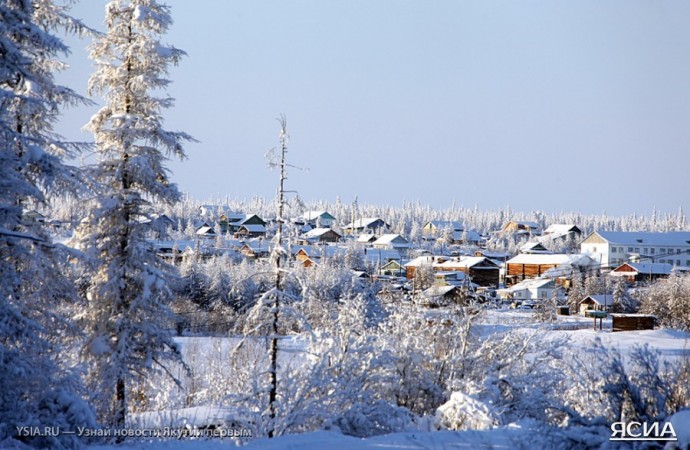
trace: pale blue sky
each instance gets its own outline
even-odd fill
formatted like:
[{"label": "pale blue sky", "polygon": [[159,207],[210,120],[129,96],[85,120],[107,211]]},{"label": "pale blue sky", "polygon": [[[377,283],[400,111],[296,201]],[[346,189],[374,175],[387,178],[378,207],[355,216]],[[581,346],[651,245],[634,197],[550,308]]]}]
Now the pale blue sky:
[{"label": "pale blue sky", "polygon": [[[405,200],[441,207],[460,205],[492,209],[510,205],[513,210],[574,211],[618,214],[649,213],[654,206],[662,212],[690,211],[690,1],[645,0],[413,1],[168,0],[176,23],[163,40],[190,54],[171,73],[170,95],[177,100],[176,107],[164,113],[169,128],[186,131],[202,142],[187,146],[188,161],[169,164],[181,189],[201,200],[224,195],[245,200],[257,195],[273,199],[278,176],[267,168],[264,153],[277,144],[278,116],[285,113],[291,137],[289,159],[294,164],[310,168],[308,172],[291,171],[288,187],[299,191],[303,199],[351,202],[357,194],[360,202],[399,206]],[[68,39],[73,51],[70,70],[59,80],[83,93],[91,68],[83,41]],[[67,113],[58,130],[71,139],[90,140],[90,134],[78,131],[94,110],[84,109]],[[83,0],[72,12],[91,26],[102,29],[105,1]]]}]

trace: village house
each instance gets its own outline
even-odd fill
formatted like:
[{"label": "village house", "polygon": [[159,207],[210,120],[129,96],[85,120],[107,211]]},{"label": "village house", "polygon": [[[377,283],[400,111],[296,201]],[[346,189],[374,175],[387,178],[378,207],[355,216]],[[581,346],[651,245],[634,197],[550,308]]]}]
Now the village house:
[{"label": "village house", "polygon": [[198,242],[185,240],[181,241],[163,240],[153,240],[151,244],[158,257],[170,263],[176,263],[181,261],[185,253],[192,251],[196,248]]},{"label": "village house", "polygon": [[589,255],[604,267],[613,268],[632,260],[660,263],[666,263],[678,266],[690,266],[690,232],[686,231],[662,232],[629,232],[607,231],[594,231],[581,242],[581,252]]},{"label": "village house", "polygon": [[326,243],[334,243],[339,241],[342,237],[339,233],[329,228],[315,228],[302,235],[299,242],[303,244]]},{"label": "village house", "polygon": [[373,244],[378,238],[379,237],[374,234],[361,234],[361,235],[357,237],[356,242],[359,244],[363,244],[367,245],[369,244]]},{"label": "village house", "polygon": [[529,278],[537,278],[545,275],[548,270],[551,278],[567,277],[571,275],[573,270],[577,270],[584,274],[598,269],[598,263],[588,256],[580,254],[519,254],[505,263],[506,267],[505,281],[506,285],[512,285]]},{"label": "village house", "polygon": [[240,249],[240,253],[246,257],[253,259],[264,258],[269,256],[271,251],[270,243],[265,241],[251,241],[243,244]]},{"label": "village house", "polygon": [[435,220],[426,222],[422,228],[422,235],[425,240],[436,240],[441,239],[447,236],[452,244],[471,245],[478,245],[481,241],[481,236],[477,231],[467,230],[461,222],[455,221],[449,221]]},{"label": "village house", "polygon": [[556,283],[554,279],[542,278],[526,279],[508,288],[498,290],[497,293],[501,298],[525,301],[528,300],[540,300],[549,299],[554,296],[554,290],[557,298],[561,299],[565,299],[565,289]]},{"label": "village house", "polygon": [[303,225],[308,224],[315,228],[331,228],[335,224],[336,218],[327,211],[308,211],[303,213],[296,223]]},{"label": "village house", "polygon": [[[222,234],[229,233],[236,234],[243,225],[260,225],[265,228],[266,222],[256,214],[251,214],[247,215],[239,213],[223,213],[219,219],[219,224]],[[264,230],[265,235],[265,229]]]},{"label": "village house", "polygon": [[44,223],[48,222],[46,216],[39,212],[35,210],[29,210],[22,213],[22,219],[30,222],[39,223]]},{"label": "village house", "polygon": [[235,238],[253,238],[262,237],[266,235],[266,229],[264,225],[258,224],[241,224],[235,232],[234,235]]},{"label": "village house", "polygon": [[690,268],[684,266],[678,267],[668,263],[637,263],[629,262],[621,265],[612,270],[608,275],[612,277],[623,277],[629,283],[641,283],[639,282],[649,283],[653,282],[660,278],[668,278],[674,271],[681,272],[689,272]]},{"label": "village house", "polygon": [[527,254],[549,254],[554,253],[549,250],[540,242],[528,242],[523,245],[519,248],[520,253]]},{"label": "village house", "polygon": [[542,237],[550,240],[561,239],[578,239],[582,236],[582,231],[576,225],[572,224],[552,224],[547,227],[544,231]]},{"label": "village house", "polygon": [[215,238],[216,234],[213,227],[207,224],[208,223],[204,223],[196,229],[195,234],[199,237],[211,239],[209,238]]},{"label": "village house", "polygon": [[423,236],[427,237],[433,240],[442,236],[446,231],[455,232],[464,232],[464,226],[461,222],[455,221],[433,220],[434,221],[429,221],[424,224],[421,230]]},{"label": "village house", "polygon": [[406,271],[400,260],[393,259],[389,261],[379,268],[378,273],[380,275],[386,276],[403,277],[405,276]]},{"label": "village house", "polygon": [[383,249],[396,250],[402,253],[406,252],[410,247],[410,242],[399,234],[386,234],[375,240],[372,245],[376,249]]},{"label": "village house", "polygon": [[499,282],[500,268],[496,263],[484,257],[455,257],[449,258],[441,256],[420,256],[405,264],[407,279],[413,279],[417,268],[423,265],[429,265],[436,272],[462,272],[468,275],[473,283],[484,287],[498,286]]},{"label": "village house", "polygon": [[452,235],[452,244],[467,245],[479,245],[482,239],[480,234],[476,231],[470,230],[465,230],[461,231],[454,231]]},{"label": "village house", "polygon": [[579,314],[585,314],[589,311],[610,311],[613,305],[614,298],[613,294],[603,294],[599,295],[590,295],[584,298],[579,304]]},{"label": "village house", "polygon": [[346,248],[330,245],[308,246],[305,245],[299,248],[294,254],[295,260],[304,267],[310,267],[321,263],[322,260],[326,258],[332,258],[338,256],[344,257],[346,253]]},{"label": "village house", "polygon": [[361,218],[349,223],[343,227],[343,231],[348,234],[363,233],[369,232],[370,233],[375,233],[381,230],[386,230],[390,227],[382,219],[378,218]]},{"label": "village house", "polygon": [[494,252],[486,250],[478,250],[474,252],[474,256],[482,256],[490,259],[498,265],[504,263],[508,260],[513,256],[511,253],[499,252]]},{"label": "village house", "polygon": [[504,227],[501,232],[505,234],[512,234],[523,235],[536,236],[541,235],[541,227],[538,223],[529,221],[509,221]]},{"label": "village house", "polygon": [[415,300],[420,304],[432,308],[446,306],[453,303],[463,303],[466,299],[466,295],[464,291],[457,286],[451,285],[442,286],[440,285],[434,285],[421,292],[420,296]]}]

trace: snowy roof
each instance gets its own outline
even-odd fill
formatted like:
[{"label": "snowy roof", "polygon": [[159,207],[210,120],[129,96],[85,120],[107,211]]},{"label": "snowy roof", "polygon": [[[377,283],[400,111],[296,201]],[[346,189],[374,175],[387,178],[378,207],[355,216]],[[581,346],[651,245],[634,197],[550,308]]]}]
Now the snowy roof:
[{"label": "snowy roof", "polygon": [[456,268],[459,267],[466,268],[470,268],[479,264],[487,260],[488,259],[484,257],[480,257],[473,256],[469,257],[463,257],[459,259],[453,259],[445,261],[441,263],[436,264],[433,266],[442,268],[447,267],[451,268],[452,267]]},{"label": "snowy roof", "polygon": [[213,227],[207,226],[201,226],[196,232],[197,235],[210,235],[215,234]]},{"label": "snowy roof", "polygon": [[450,285],[446,286],[441,286],[435,285],[423,291],[423,295],[427,297],[432,297],[443,296],[448,294],[455,290],[458,287]]},{"label": "snowy roof", "polygon": [[628,245],[641,245],[674,246],[690,246],[690,232],[686,231],[663,232],[630,232],[608,231],[596,231],[589,235],[596,234],[611,244]]},{"label": "snowy roof", "polygon": [[409,241],[400,235],[398,234],[384,234],[374,242],[374,245],[378,245],[391,244],[397,247],[409,246]]},{"label": "snowy roof", "polygon": [[532,289],[536,289],[544,287],[550,283],[553,283],[553,280],[548,278],[536,278],[532,279],[527,279],[520,282],[507,288],[501,290],[501,292],[513,292]]},{"label": "snowy roof", "polygon": [[490,251],[482,250],[479,253],[488,258],[497,259],[503,259],[511,257],[511,253],[494,252]]},{"label": "snowy roof", "polygon": [[432,264],[435,260],[436,262],[436,256],[424,255],[423,256],[419,256],[417,257],[405,264],[405,267],[418,267],[422,265],[428,264]]},{"label": "snowy roof", "polygon": [[555,265],[568,264],[580,266],[588,266],[599,264],[586,254],[519,254],[505,263],[508,264],[536,264],[540,265],[555,264]]},{"label": "snowy roof", "polygon": [[243,248],[247,248],[257,253],[266,253],[270,252],[270,243],[265,241],[251,241],[244,244]]},{"label": "snowy roof", "polygon": [[359,243],[368,243],[372,241],[377,239],[376,235],[372,234],[363,234],[358,237],[356,241]]},{"label": "snowy roof", "polygon": [[265,233],[266,229],[264,225],[258,224],[244,224],[239,227],[243,228],[250,232],[257,233]]},{"label": "snowy roof", "polygon": [[385,223],[382,219],[375,217],[373,218],[361,218],[354,221],[344,226],[344,228],[369,228],[378,221]]},{"label": "snowy roof", "polygon": [[[666,263],[626,263],[613,270],[612,275],[615,273],[622,274],[638,274],[671,275],[674,265]],[[625,268],[629,268],[634,269],[631,271],[626,271]]]},{"label": "snowy roof", "polygon": [[245,214],[241,213],[227,213],[225,215],[228,221],[233,223],[242,221],[247,217]]},{"label": "snowy roof", "polygon": [[304,234],[304,237],[308,239],[311,238],[317,238],[329,232],[333,232],[339,236],[341,235],[330,228],[316,228],[311,230]]},{"label": "snowy roof", "polygon": [[589,295],[579,303],[585,302],[589,299],[591,299],[593,303],[600,304],[598,305],[608,306],[613,304],[614,297],[613,294],[604,294],[600,295]]},{"label": "snowy roof", "polygon": [[552,253],[547,249],[545,248],[541,242],[527,242],[527,243],[522,246],[521,246],[519,250],[524,253],[533,252]]},{"label": "snowy roof", "polygon": [[238,225],[244,225],[246,222],[255,217],[264,222],[264,220],[260,218],[257,214],[251,214],[244,216],[244,218],[240,221]]},{"label": "snowy roof", "polygon": [[551,234],[564,235],[574,231],[581,231],[576,225],[572,224],[551,224],[544,230],[544,234]]}]

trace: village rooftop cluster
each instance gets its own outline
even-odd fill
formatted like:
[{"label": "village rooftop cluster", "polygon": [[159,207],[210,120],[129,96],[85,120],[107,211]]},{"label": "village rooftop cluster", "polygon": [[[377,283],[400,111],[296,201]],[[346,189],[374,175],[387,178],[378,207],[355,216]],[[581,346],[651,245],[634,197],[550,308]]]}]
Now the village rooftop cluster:
[{"label": "village rooftop cluster", "polygon": [[[382,293],[400,292],[405,297],[434,307],[468,299],[493,302],[523,309],[533,309],[536,301],[554,298],[563,304],[574,277],[602,276],[624,281],[628,288],[644,287],[675,273],[690,272],[690,232],[630,232],[595,230],[585,236],[577,224],[551,224],[544,228],[538,223],[530,221],[508,221],[502,229],[487,233],[467,229],[459,221],[431,220],[422,223],[420,239],[413,241],[400,234],[390,232],[390,225],[381,217],[372,217],[341,221],[326,210],[305,212],[289,221],[286,228],[292,265],[308,268],[320,264],[323,260],[356,252],[360,266],[353,268],[353,276],[381,284]],[[163,215],[150,222],[153,245],[162,259],[178,264],[191,256],[202,259],[224,255],[253,262],[265,260],[271,253],[276,223],[275,219],[265,219],[256,214],[236,212],[218,205],[202,205],[184,231],[180,230],[181,224]],[[590,310],[615,311],[613,291],[581,298],[578,307],[568,312],[585,314]],[[517,254],[487,250],[487,241],[497,236],[521,242]],[[415,284],[415,272],[421,268],[433,270],[434,280],[432,286]],[[26,213],[27,219],[56,224],[34,210]]]}]

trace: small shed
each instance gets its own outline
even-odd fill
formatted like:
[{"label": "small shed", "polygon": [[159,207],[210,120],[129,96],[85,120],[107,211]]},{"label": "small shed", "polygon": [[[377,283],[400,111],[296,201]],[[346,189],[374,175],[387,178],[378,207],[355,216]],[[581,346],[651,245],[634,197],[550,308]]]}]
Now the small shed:
[{"label": "small shed", "polygon": [[579,313],[584,314],[591,310],[600,311],[608,311],[612,308],[614,298],[613,294],[604,294],[602,295],[590,295],[584,298],[579,304]]},{"label": "small shed", "polygon": [[656,317],[652,315],[638,314],[611,314],[612,320],[612,332],[643,330],[653,330],[656,322]]}]

